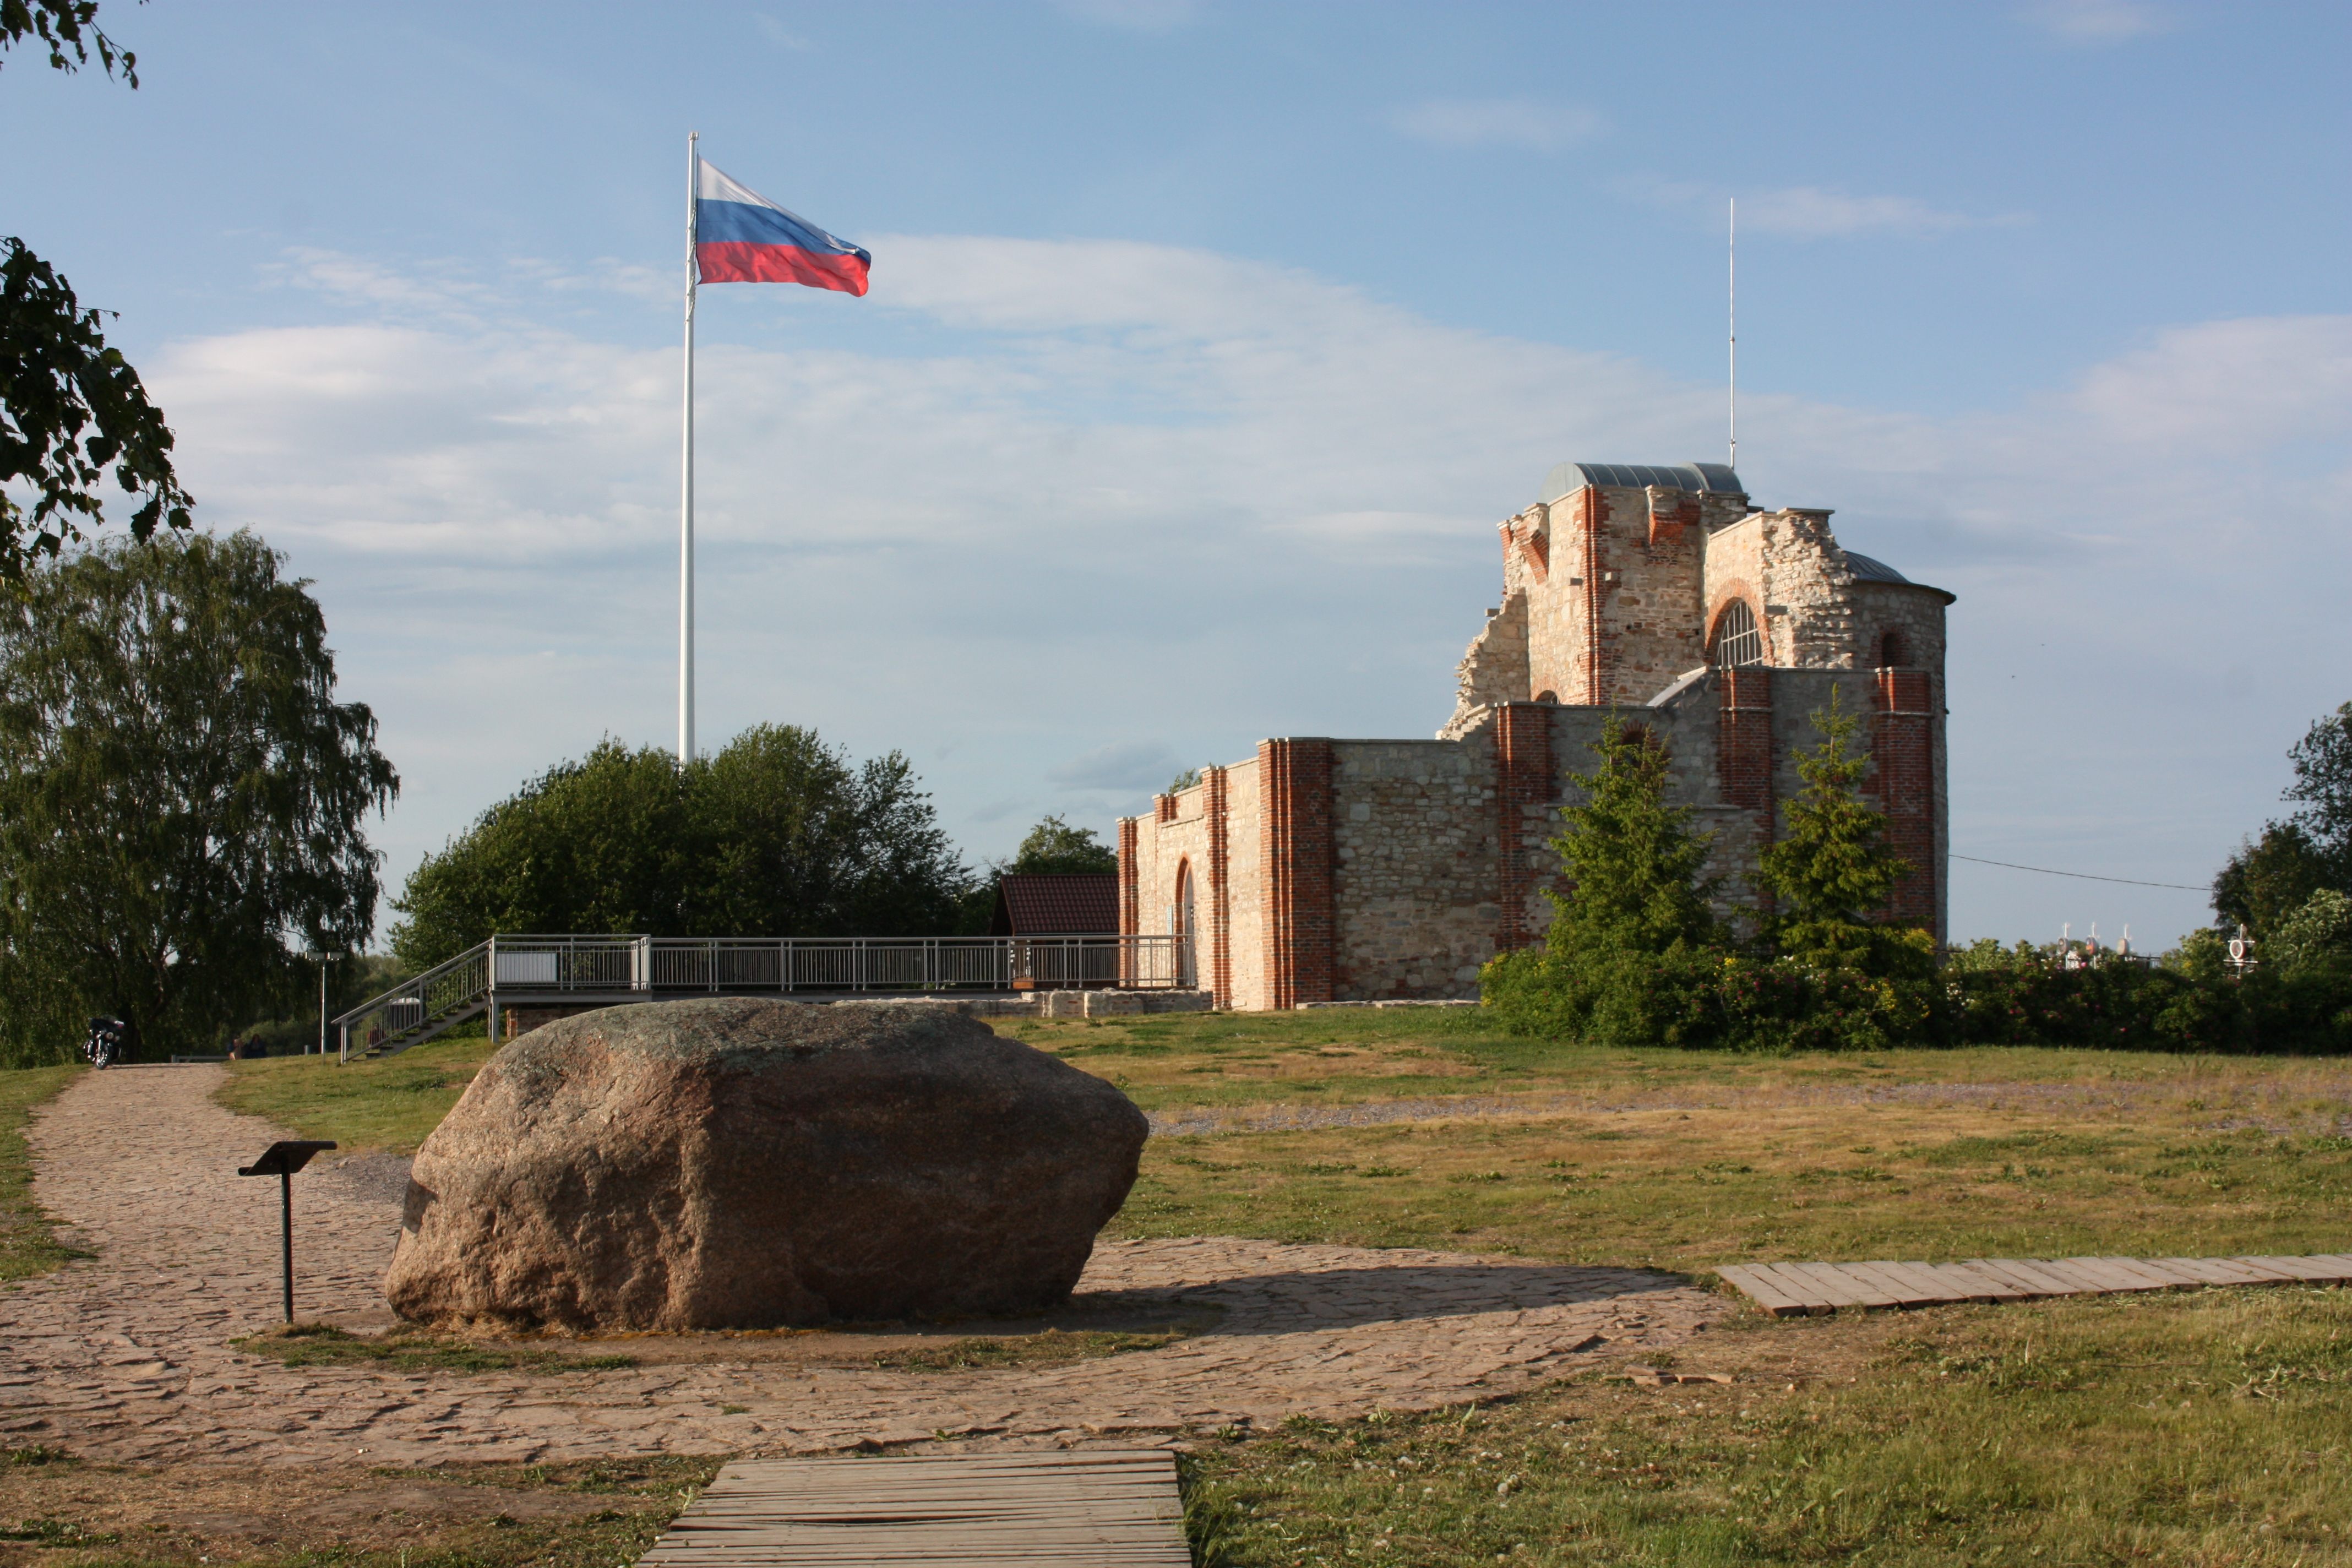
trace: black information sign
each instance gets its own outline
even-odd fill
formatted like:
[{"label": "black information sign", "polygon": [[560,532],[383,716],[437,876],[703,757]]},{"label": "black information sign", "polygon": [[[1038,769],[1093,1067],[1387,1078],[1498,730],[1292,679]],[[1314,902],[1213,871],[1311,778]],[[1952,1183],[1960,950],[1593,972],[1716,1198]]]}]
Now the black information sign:
[{"label": "black information sign", "polygon": [[283,1268],[283,1297],[285,1319],[289,1324],[294,1321],[290,1183],[290,1175],[303,1169],[316,1153],[338,1147],[332,1141],[297,1141],[274,1142],[253,1164],[237,1169],[240,1176],[278,1175],[281,1182],[281,1229]]}]

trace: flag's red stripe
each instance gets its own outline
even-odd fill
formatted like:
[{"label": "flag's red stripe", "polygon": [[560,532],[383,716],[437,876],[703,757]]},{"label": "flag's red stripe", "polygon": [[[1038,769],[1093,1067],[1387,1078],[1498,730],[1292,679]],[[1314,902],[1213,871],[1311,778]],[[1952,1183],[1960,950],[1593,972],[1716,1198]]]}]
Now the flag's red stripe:
[{"label": "flag's red stripe", "polygon": [[864,296],[868,287],[868,264],[855,255],[824,255],[795,247],[748,242],[705,242],[695,247],[699,280],[704,283],[741,282],[786,282]]}]

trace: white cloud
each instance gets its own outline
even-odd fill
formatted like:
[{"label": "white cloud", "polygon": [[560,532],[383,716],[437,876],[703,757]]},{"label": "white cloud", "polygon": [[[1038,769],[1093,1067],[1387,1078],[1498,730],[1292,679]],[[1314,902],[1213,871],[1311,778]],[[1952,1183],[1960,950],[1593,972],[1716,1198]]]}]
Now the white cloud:
[{"label": "white cloud", "polygon": [[[1495,587],[1494,528],[1559,459],[1678,460],[1718,450],[1720,393],[1628,360],[1443,326],[1305,273],[1207,253],[1123,243],[899,236],[866,308],[889,312],[895,342],[937,340],[933,353],[756,349],[707,336],[700,368],[703,740],[764,720],[811,722],[863,754],[905,747],[975,853],[1086,790],[1102,805],[1164,782],[1179,759],[1242,758],[1265,734],[1428,734],[1450,707],[1453,666]],[[2352,317],[2183,324],[2021,406],[1944,420],[1753,393],[1742,400],[1743,469],[1761,502],[1832,505],[1853,546],[1954,591],[1954,847],[1993,858],[2190,883],[2270,806],[2280,750],[2340,694],[2330,630],[2352,560],[2337,470],[2352,430]],[[492,290],[385,265],[308,263],[331,321],[182,342],[146,364],[209,526],[255,525],[320,584],[350,693],[376,704],[408,784],[388,836],[394,876],[522,778],[610,733],[666,743],[674,681],[677,351],[610,344],[519,316]],[[2037,931],[2045,894],[1963,881],[1961,931]],[[2049,907],[2155,936],[2196,917],[2197,899]]]},{"label": "white cloud", "polygon": [[2029,23],[2055,37],[2070,42],[2093,45],[2116,43],[2171,30],[2178,23],[2171,9],[2137,0],[2036,0],[2023,8],[2022,15]]},{"label": "white cloud", "polygon": [[1415,139],[1447,147],[1514,146],[1550,152],[1596,133],[1603,123],[1597,111],[1573,104],[1521,98],[1489,100],[1432,100],[1394,112],[1391,122],[1402,132]]}]

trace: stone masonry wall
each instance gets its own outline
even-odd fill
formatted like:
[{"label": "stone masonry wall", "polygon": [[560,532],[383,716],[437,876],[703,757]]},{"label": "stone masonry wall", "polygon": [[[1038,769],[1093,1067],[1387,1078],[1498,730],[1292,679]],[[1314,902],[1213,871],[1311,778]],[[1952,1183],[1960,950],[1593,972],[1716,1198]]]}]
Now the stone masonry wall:
[{"label": "stone masonry wall", "polygon": [[1524,588],[1507,591],[1502,605],[1492,610],[1457,667],[1457,695],[1454,713],[1435,737],[1442,740],[1458,739],[1476,724],[1494,705],[1529,700],[1534,694],[1530,687],[1528,651],[1528,595]]},{"label": "stone masonry wall", "polygon": [[1827,510],[1788,509],[1753,514],[1717,533],[1709,542],[1706,567],[1706,625],[1710,631],[1724,605],[1737,592],[1748,597],[1767,639],[1767,662],[1779,668],[1856,668],[1857,626],[1852,571],[1829,529]]},{"label": "stone masonry wall", "polygon": [[[1157,797],[1159,807],[1151,816],[1136,818],[1135,875],[1137,930],[1143,934],[1164,934],[1171,931],[1171,910],[1176,900],[1180,867],[1189,864],[1192,877],[1196,921],[1205,920],[1210,905],[1204,883],[1209,856],[1207,824],[1203,811],[1205,785],[1197,785],[1176,795]],[[1173,816],[1162,815],[1172,803]],[[1205,961],[1204,944],[1198,954]]]},{"label": "stone masonry wall", "polygon": [[1945,619],[1943,596],[1932,588],[1859,580],[1852,584],[1858,668],[1880,668],[1885,665],[1886,636],[1892,632],[1901,645],[1895,665],[1942,673],[1945,662]]},{"label": "stone masonry wall", "polygon": [[1333,742],[1336,939],[1334,999],[1364,1000],[1392,996],[1474,997],[1478,969],[1493,953],[1501,914],[1497,896],[1497,816],[1495,750],[1490,723],[1459,742],[1348,741]]},{"label": "stone masonry wall", "polygon": [[1507,589],[1528,593],[1528,696],[1541,700],[1549,693],[1569,705],[1645,700],[1704,661],[1702,598],[1711,536],[1745,512],[1745,498],[1651,488],[1589,487],[1505,523]]}]

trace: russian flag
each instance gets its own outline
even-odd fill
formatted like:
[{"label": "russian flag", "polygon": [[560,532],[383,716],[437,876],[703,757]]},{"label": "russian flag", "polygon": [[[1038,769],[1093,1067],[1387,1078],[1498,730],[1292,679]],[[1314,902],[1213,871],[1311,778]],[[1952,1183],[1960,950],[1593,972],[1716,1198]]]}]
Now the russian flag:
[{"label": "russian flag", "polygon": [[870,254],[829,234],[743,186],[706,161],[699,163],[695,216],[695,255],[699,282],[790,282],[863,296],[867,290]]}]

